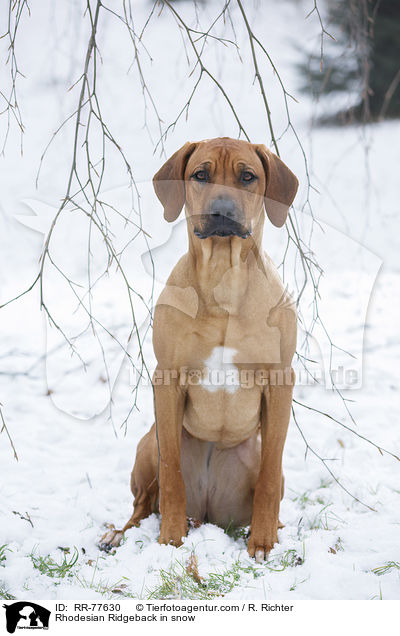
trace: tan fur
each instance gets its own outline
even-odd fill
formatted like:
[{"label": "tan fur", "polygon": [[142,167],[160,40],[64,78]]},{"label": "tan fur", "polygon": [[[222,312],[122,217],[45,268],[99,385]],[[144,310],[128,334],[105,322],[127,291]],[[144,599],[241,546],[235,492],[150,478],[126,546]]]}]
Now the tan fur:
[{"label": "tan fur", "polygon": [[[297,189],[297,179],[281,160],[263,146],[224,138],[186,145],[164,165],[154,178],[156,192],[164,207],[167,220],[176,218],[185,203],[190,249],[172,271],[155,309],[153,343],[158,364],[154,386],[156,423],[139,444],[132,476],[132,489],[135,499],[133,516],[122,530],[111,530],[103,538],[103,546],[117,545],[124,531],[159,507],[161,514],[160,542],[180,545],[187,530],[187,516],[223,525],[251,525],[247,552],[259,560],[266,556],[277,540],[279,504],[283,493],[282,454],[290,416],[294,375],[291,364],[296,345],[296,312],[269,257],[262,252],[261,246],[265,209],[274,225],[282,225]],[[243,225],[252,233],[248,238],[212,236],[201,240],[193,233],[206,227],[209,202],[227,194],[243,213]],[[207,386],[205,365],[210,361],[234,373],[257,373],[267,381],[233,387]],[[244,186],[239,177],[243,170],[251,170],[258,179]],[[192,175],[206,167],[210,178],[206,184],[197,182]],[[169,383],[155,381],[158,376],[172,371]],[[198,383],[191,380],[190,372],[198,372]],[[221,352],[227,358],[220,363],[215,362]]]}]

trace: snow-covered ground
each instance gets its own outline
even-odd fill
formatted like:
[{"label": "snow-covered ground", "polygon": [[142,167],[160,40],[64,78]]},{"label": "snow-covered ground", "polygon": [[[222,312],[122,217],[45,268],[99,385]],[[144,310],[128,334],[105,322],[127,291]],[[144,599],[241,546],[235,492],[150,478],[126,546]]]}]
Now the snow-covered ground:
[{"label": "snow-covered ground", "polygon": [[[211,595],[219,573],[219,590],[226,598],[359,599],[400,599],[400,462],[321,414],[296,406],[296,419],[310,447],[308,453],[300,430],[292,420],[284,455],[286,490],[280,516],[285,525],[267,564],[257,565],[247,555],[244,540],[209,524],[190,530],[182,548],[157,545],[160,518],[155,514],[127,533],[125,544],[109,555],[96,548],[106,523],[124,524],[132,509],[129,479],[137,442],[153,422],[151,388],[141,386],[133,413],[133,373],[119,346],[99,328],[111,376],[108,382],[98,341],[88,332],[80,339],[79,350],[87,362],[86,372],[39,310],[39,289],[0,310],[0,395],[4,416],[18,455],[16,462],[4,431],[0,438],[2,477],[0,491],[0,597],[9,594],[21,599],[160,596],[161,575],[170,582],[169,592],[177,597]],[[400,122],[342,129],[310,127],[314,106],[298,92],[299,80],[295,66],[305,45],[318,44],[319,25],[315,15],[305,20],[314,3],[285,1],[272,9],[261,3],[246,2],[254,29],[273,57],[290,92],[300,101],[291,105],[293,120],[307,152],[312,181],[320,193],[312,192],[313,211],[322,228],[315,226],[312,246],[325,272],[321,285],[321,312],[334,343],[357,356],[356,360],[338,351],[332,366],[355,372],[355,388],[343,391],[346,403],[327,387],[298,383],[295,400],[329,414],[390,453],[400,455],[398,363],[399,266],[397,245],[400,228],[398,181]],[[43,243],[42,231],[47,229],[65,190],[72,149],[72,127],[62,129],[43,164],[39,186],[35,189],[35,176],[44,147],[59,124],[76,108],[77,91],[65,92],[81,73],[87,35],[82,7],[79,1],[33,6],[31,16],[21,27],[19,62],[26,79],[20,79],[20,97],[26,128],[23,156],[19,152],[17,133],[12,129],[0,170],[0,304],[22,291],[34,280]],[[129,40],[112,14],[104,14],[98,34],[103,62],[98,86],[106,118],[132,163],[142,197],[142,219],[155,260],[155,297],[176,259],[187,248],[183,223],[167,226],[151,189],[150,179],[164,159],[153,152],[158,128],[150,109],[147,122],[154,141],[143,126],[143,105],[136,70],[126,73],[133,56]],[[165,11],[153,17],[142,40],[153,57],[152,64],[142,50],[144,71],[165,124],[172,122],[190,93],[180,35]],[[269,143],[261,101],[257,99],[238,10],[231,11],[244,64],[222,45],[210,47],[209,58],[218,77],[222,78],[253,141]],[[234,119],[214,87],[205,81],[189,113],[166,138],[167,156],[185,141],[238,133]],[[84,280],[86,268],[87,224],[78,214],[64,213],[54,237],[54,255],[74,280]],[[97,286],[93,302],[95,316],[125,345],[130,331],[129,304],[116,272]],[[49,269],[45,296],[61,327],[71,336],[85,323],[69,290]],[[128,248],[125,265],[135,288],[150,297],[152,281],[147,242],[141,236]],[[310,225],[310,215],[301,211],[306,196],[304,164],[293,135],[287,133],[281,141],[281,154],[300,179],[302,186],[296,202],[300,227],[306,238]],[[104,194],[117,208],[127,206],[126,171],[112,159]],[[284,129],[283,101],[276,80],[266,65],[262,67],[278,132]],[[285,232],[265,225],[265,247],[277,263],[285,245]],[[135,3],[137,30],[141,30],[152,7],[145,0]],[[205,587],[196,585],[185,570],[193,552]],[[221,4],[212,0],[200,12],[201,25],[210,24]],[[317,329],[312,354],[327,360],[326,338]],[[155,364],[148,330],[143,351],[149,369]],[[179,8],[193,20],[193,4],[181,1]],[[68,569],[50,572],[55,563],[75,561]],[[137,299],[138,321],[145,324],[146,310]],[[345,489],[338,485],[314,451],[323,458]],[[100,243],[93,242],[94,256],[104,257]],[[22,224],[14,215],[28,215]],[[345,410],[349,406],[355,425]]]}]

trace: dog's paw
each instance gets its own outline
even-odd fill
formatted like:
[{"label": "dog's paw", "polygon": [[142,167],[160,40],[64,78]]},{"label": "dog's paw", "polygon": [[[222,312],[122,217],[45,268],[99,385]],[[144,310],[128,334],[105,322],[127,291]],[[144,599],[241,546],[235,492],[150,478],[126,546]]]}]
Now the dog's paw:
[{"label": "dog's paw", "polygon": [[108,552],[112,549],[118,547],[121,543],[123,537],[123,533],[121,530],[117,530],[113,524],[110,524],[107,531],[100,540],[98,545],[99,549],[103,551]]},{"label": "dog's paw", "polygon": [[254,557],[257,563],[261,563],[268,558],[268,554],[274,548],[274,544],[278,542],[277,531],[269,533],[265,532],[261,533],[257,533],[252,531],[249,538],[247,547],[248,553],[250,557]]},{"label": "dog's paw", "polygon": [[161,544],[173,545],[173,546],[177,547],[181,546],[183,542],[183,538],[187,535],[188,527],[186,517],[178,522],[161,522],[160,535],[158,541]]}]

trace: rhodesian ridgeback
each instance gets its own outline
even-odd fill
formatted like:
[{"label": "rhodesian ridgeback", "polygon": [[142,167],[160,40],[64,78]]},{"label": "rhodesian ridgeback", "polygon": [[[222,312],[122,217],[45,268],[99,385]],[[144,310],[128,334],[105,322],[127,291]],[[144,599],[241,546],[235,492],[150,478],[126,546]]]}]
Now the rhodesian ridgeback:
[{"label": "rhodesian ridgeback", "polygon": [[111,527],[101,540],[101,547],[106,549],[119,544],[124,532],[154,512],[161,512],[160,543],[180,546],[188,530],[188,518],[215,523],[223,527],[249,525],[248,554],[262,561],[277,541],[280,502],[283,495],[282,455],[290,417],[294,376],[291,365],[296,346],[297,318],[295,308],[271,260],[261,249],[265,211],[274,226],[282,226],[298,189],[298,180],[281,159],[264,146],[225,137],[194,143],[187,143],[164,164],[153,179],[155,191],[164,208],[164,217],[169,222],[175,221],[185,206],[189,243],[189,249],[173,269],[155,308],[153,344],[158,365],[153,378],[155,405],[155,423],[138,444],[131,482],[134,504],[133,515],[121,531]]}]

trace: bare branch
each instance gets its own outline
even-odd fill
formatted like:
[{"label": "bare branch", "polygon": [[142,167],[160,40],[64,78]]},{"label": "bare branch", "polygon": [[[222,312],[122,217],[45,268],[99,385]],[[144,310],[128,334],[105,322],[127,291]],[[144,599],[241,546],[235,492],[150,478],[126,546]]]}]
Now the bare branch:
[{"label": "bare branch", "polygon": [[292,406],[292,415],[295,423],[306,446],[306,455],[308,451],[309,451],[316,457],[320,460],[328,472],[334,480],[339,486],[347,494],[358,503],[372,511],[377,512],[374,508],[363,502],[347,489],[338,478],[334,473],[327,463],[329,460],[323,457],[316,451],[311,447],[306,438],[297,420],[295,410]]},{"label": "bare branch", "polygon": [[0,403],[0,421],[2,425],[0,430],[0,434],[4,432],[8,438],[12,449],[13,451],[14,457],[18,462],[18,457],[14,444],[7,427],[3,414],[2,410],[2,406]]},{"label": "bare branch", "polygon": [[8,139],[11,126],[11,120],[14,119],[20,131],[20,149],[22,154],[23,145],[22,144],[24,129],[23,119],[18,100],[17,88],[18,78],[23,76],[18,65],[15,48],[17,36],[21,19],[25,10],[30,16],[30,11],[27,0],[9,0],[8,7],[8,19],[7,30],[0,38],[8,40],[8,55],[5,63],[9,66],[11,86],[8,95],[0,90],[0,95],[6,104],[0,112],[0,116],[5,114],[7,118],[7,123],[6,130],[2,145],[1,154],[4,154]]}]

